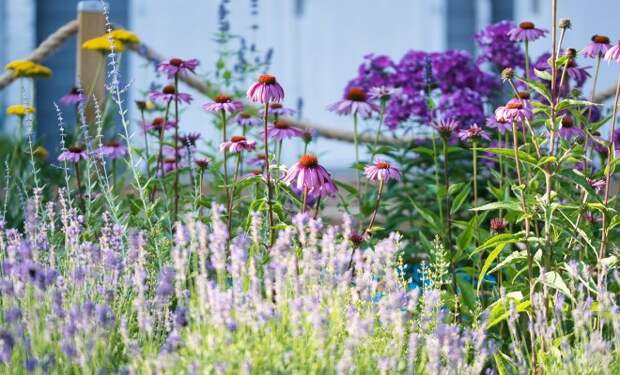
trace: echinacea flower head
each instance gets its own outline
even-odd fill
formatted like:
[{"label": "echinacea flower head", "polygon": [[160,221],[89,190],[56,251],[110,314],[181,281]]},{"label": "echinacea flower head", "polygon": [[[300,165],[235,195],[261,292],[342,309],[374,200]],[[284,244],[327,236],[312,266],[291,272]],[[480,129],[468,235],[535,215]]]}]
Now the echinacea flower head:
[{"label": "echinacea flower head", "polygon": [[508,225],[509,224],[507,220],[501,217],[496,217],[491,219],[490,224],[490,228],[492,232],[497,233],[503,233],[506,229]]},{"label": "echinacea flower head", "polygon": [[124,157],[127,153],[127,147],[123,144],[117,141],[113,140],[101,146],[99,149],[95,150],[95,155],[101,158],[106,158],[112,160],[118,159]]},{"label": "echinacea flower head", "polygon": [[22,118],[26,116],[28,114],[35,113],[36,109],[33,107],[28,105],[18,104],[16,105],[12,105],[7,108],[6,113],[9,115],[13,115]]},{"label": "echinacea flower head", "polygon": [[264,104],[273,102],[280,103],[284,98],[284,91],[281,85],[277,81],[275,76],[267,74],[261,74],[257,81],[250,86],[247,92],[247,97],[251,102]]},{"label": "echinacea flower head", "polygon": [[170,120],[166,121],[163,117],[156,117],[149,123],[143,124],[144,126],[145,131],[155,131],[158,133],[163,130],[167,130],[176,128],[176,123],[174,120]]},{"label": "echinacea flower head", "polygon": [[327,109],[340,115],[347,115],[356,114],[365,117],[370,117],[373,112],[378,112],[379,108],[373,103],[368,102],[368,98],[366,93],[363,88],[355,86],[349,89],[345,96],[345,98],[327,107]]},{"label": "echinacea flower head", "polygon": [[293,127],[288,120],[282,119],[278,119],[267,129],[268,135],[271,138],[279,141],[285,139],[296,137],[302,137],[304,132],[300,129]]},{"label": "echinacea flower head", "polygon": [[237,116],[235,120],[237,124],[244,127],[248,126],[250,127],[259,125],[263,122],[261,120],[247,112],[242,112],[237,115]]},{"label": "echinacea flower head", "polygon": [[611,46],[609,37],[602,35],[595,34],[597,35],[592,36],[590,44],[584,48],[582,52],[583,56],[590,58],[594,58],[603,57],[610,48]]},{"label": "echinacea flower head", "polygon": [[134,33],[124,29],[115,29],[110,32],[105,34],[104,33],[104,37],[113,39],[125,44],[140,44],[140,38]]},{"label": "echinacea flower head", "polygon": [[390,180],[400,180],[400,170],[397,168],[392,166],[389,162],[382,160],[377,160],[374,164],[366,165],[364,169],[364,173],[367,178],[372,181],[380,181],[387,182]]},{"label": "echinacea flower head", "polygon": [[81,89],[77,87],[73,87],[68,94],[67,94],[60,98],[60,101],[63,105],[68,106],[73,106],[77,105],[86,101],[86,97]]},{"label": "echinacea flower head", "polygon": [[224,142],[220,144],[220,151],[240,152],[243,151],[251,151],[255,150],[256,146],[256,142],[254,141],[248,140],[243,136],[236,135],[231,137],[229,141]]},{"label": "echinacea flower head", "polygon": [[180,161],[173,157],[164,159],[163,164],[163,174],[161,168],[158,172],[158,176],[160,177],[176,170],[184,167],[183,162],[184,161]]},{"label": "echinacea flower head", "polygon": [[199,159],[195,159],[194,162],[199,169],[204,170],[209,166],[209,159],[203,158]]},{"label": "echinacea flower head", "polygon": [[52,73],[51,69],[42,65],[33,62],[29,60],[15,60],[6,65],[6,70],[10,71],[17,77],[45,78],[51,77]]},{"label": "echinacea flower head", "polygon": [[231,96],[223,95],[219,95],[215,97],[213,102],[204,104],[202,107],[205,111],[210,112],[220,112],[222,111],[230,113],[238,112],[243,109],[243,103],[239,101],[235,101]]},{"label": "echinacea flower head", "polygon": [[71,146],[66,150],[61,153],[58,157],[58,161],[64,161],[68,162],[77,163],[81,160],[84,160],[88,159],[88,155],[86,151],[82,147],[78,146]]},{"label": "echinacea flower head", "polygon": [[161,91],[151,92],[149,95],[149,99],[156,103],[167,104],[173,101],[184,102],[190,104],[193,99],[190,94],[177,92],[174,85],[166,85]]},{"label": "echinacea flower head", "polygon": [[488,118],[487,122],[487,126],[490,128],[496,129],[500,134],[504,134],[506,131],[510,131],[512,127],[511,123],[504,117],[497,118],[496,116],[492,116]]},{"label": "echinacea flower head", "polygon": [[454,131],[459,127],[459,123],[452,119],[444,119],[438,120],[433,122],[432,126],[442,137],[446,138],[450,138]]},{"label": "echinacea flower head", "polygon": [[504,106],[498,107],[495,112],[495,114],[497,121],[513,121],[522,122],[526,120],[531,120],[533,115],[532,111],[528,103],[521,99],[512,99]]},{"label": "echinacea flower head", "polygon": [[600,194],[605,191],[606,183],[604,179],[598,179],[586,178],[587,183],[591,186],[590,187],[598,194]]},{"label": "echinacea flower head", "polygon": [[462,141],[477,142],[483,140],[483,139],[489,141],[490,137],[488,133],[476,124],[472,124],[468,129],[464,129],[458,132],[458,136]]},{"label": "echinacea flower head", "polygon": [[615,62],[620,63],[620,41],[617,42],[617,43],[610,48],[609,48],[605,54],[604,59],[609,62]]},{"label": "echinacea flower head", "polygon": [[560,136],[565,139],[569,140],[583,136],[583,130],[575,126],[572,116],[568,115],[564,115],[561,120],[561,127],[559,131]]},{"label": "echinacea flower head", "polygon": [[516,27],[510,30],[507,34],[512,41],[524,42],[522,41],[534,41],[545,36],[548,31],[540,28],[536,28],[534,23],[529,21],[522,22]]},{"label": "echinacea flower head", "polygon": [[354,232],[350,234],[348,239],[354,247],[358,247],[363,243],[365,239],[363,235],[357,232]]},{"label": "echinacea flower head", "polygon": [[368,93],[368,97],[371,99],[377,100],[385,102],[394,96],[400,94],[403,89],[390,86],[374,86],[369,89]]},{"label": "echinacea flower head", "polygon": [[124,44],[120,41],[106,36],[95,37],[84,42],[81,47],[83,49],[100,52],[105,54],[113,51],[117,53],[123,52],[125,48]]},{"label": "echinacea flower head", "polygon": [[294,186],[297,190],[306,191],[308,194],[322,197],[335,195],[337,189],[329,173],[326,169],[319,164],[316,156],[311,154],[306,154],[301,157],[298,162],[289,169],[283,179],[286,184]]},{"label": "echinacea flower head", "polygon": [[[295,115],[296,111],[293,109],[284,107],[281,103],[270,103],[269,106],[269,115],[276,116],[291,116]],[[264,115],[264,108],[262,108],[258,111],[260,111],[261,115]]]},{"label": "echinacea flower head", "polygon": [[199,64],[199,60],[195,59],[184,60],[179,58],[173,58],[161,62],[158,66],[157,70],[168,75],[168,78],[172,78],[176,75],[188,72],[195,73],[195,70]]}]

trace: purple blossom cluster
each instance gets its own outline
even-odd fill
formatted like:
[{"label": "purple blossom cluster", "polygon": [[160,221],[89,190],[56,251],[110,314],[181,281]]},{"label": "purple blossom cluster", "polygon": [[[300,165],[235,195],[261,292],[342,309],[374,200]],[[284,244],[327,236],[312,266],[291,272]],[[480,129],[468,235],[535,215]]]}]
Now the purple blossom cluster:
[{"label": "purple blossom cluster", "polygon": [[[385,55],[376,56],[372,54],[365,56],[365,60],[358,70],[358,76],[349,82],[345,90],[346,93],[353,87],[361,87],[367,91],[374,87],[384,86],[399,88],[399,93],[392,98],[387,105],[385,122],[392,130],[405,121],[415,121],[427,124],[435,118],[458,119],[461,124],[466,126],[475,123],[482,123],[484,119],[483,105],[488,97],[499,85],[499,80],[492,75],[481,70],[467,52],[454,50],[443,52],[430,53],[412,50],[407,52],[397,64]],[[436,95],[441,95],[437,109],[431,110],[428,105],[428,95]]]},{"label": "purple blossom cluster", "polygon": [[501,70],[508,67],[514,68],[518,67],[522,68],[524,64],[524,55],[518,42],[512,41],[508,34],[509,31],[515,28],[515,24],[511,21],[504,20],[488,26],[474,35],[474,39],[479,48],[479,54],[476,61],[478,64],[487,63],[492,63],[496,69]]}]

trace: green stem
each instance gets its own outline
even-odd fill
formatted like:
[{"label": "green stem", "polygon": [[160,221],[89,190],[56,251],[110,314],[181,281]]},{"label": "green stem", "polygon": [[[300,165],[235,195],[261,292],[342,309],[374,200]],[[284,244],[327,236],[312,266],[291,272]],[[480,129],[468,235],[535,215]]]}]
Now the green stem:
[{"label": "green stem", "polygon": [[264,115],[263,119],[264,121],[264,126],[263,137],[265,156],[265,168],[267,183],[267,201],[268,209],[269,231],[269,246],[273,245],[274,239],[274,221],[273,216],[272,197],[272,193],[271,176],[269,162],[269,153],[268,130],[268,121],[269,105],[269,101],[265,101]]},{"label": "green stem", "polygon": [[378,144],[381,134],[382,126],[384,122],[385,109],[386,105],[386,101],[382,99],[381,103],[380,112],[379,122],[376,133],[372,152],[371,161],[371,165],[374,161],[377,153],[377,148]]},{"label": "green stem", "polygon": [[365,235],[370,235],[372,228],[374,225],[382,197],[383,193],[384,185],[384,181],[380,179],[377,193],[377,197],[374,210],[373,211],[371,218],[367,227],[365,231]]},{"label": "green stem", "polygon": [[361,194],[362,196],[361,187],[361,182],[359,170],[359,151],[358,128],[358,120],[357,113],[353,113],[353,120],[354,130],[353,135],[354,139],[355,157],[355,166],[356,180],[356,184],[358,199],[358,208],[361,213]]},{"label": "green stem", "polygon": [[179,103],[178,96],[178,72],[174,76],[175,92],[175,126],[174,148],[175,156],[175,164],[174,197],[174,211],[173,222],[176,222],[178,217],[179,197],[179,178],[180,172],[178,166],[179,159],[178,144],[179,115],[178,104]]}]

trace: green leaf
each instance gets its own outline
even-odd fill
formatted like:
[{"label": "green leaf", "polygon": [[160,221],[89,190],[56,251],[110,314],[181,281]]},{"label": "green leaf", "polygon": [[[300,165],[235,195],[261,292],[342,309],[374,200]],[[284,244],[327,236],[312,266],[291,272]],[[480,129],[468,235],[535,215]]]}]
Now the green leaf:
[{"label": "green leaf", "polygon": [[552,77],[550,73],[546,71],[542,70],[534,69],[534,72],[536,76],[542,79],[547,81],[551,81],[552,79]]},{"label": "green leaf", "polygon": [[[502,313],[496,318],[494,319],[489,319],[489,323],[487,325],[487,329],[489,329],[505,320],[510,316],[510,311],[506,311]],[[519,313],[526,311],[531,307],[531,300],[527,300],[520,303],[516,305],[516,311]]]},{"label": "green leaf", "polygon": [[534,81],[529,81],[521,79],[519,80],[524,83],[528,86],[533,90],[537,92],[541,95],[546,98],[548,103],[552,103],[551,96],[549,90],[543,83]]},{"label": "green leaf", "polygon": [[472,217],[465,228],[465,230],[461,233],[457,239],[457,246],[463,251],[470,245],[474,235],[474,230],[477,225],[476,217]]},{"label": "green leaf", "polygon": [[511,253],[503,260],[493,268],[487,272],[492,273],[493,273],[507,265],[519,260],[526,260],[527,258],[527,252],[528,251],[525,250],[521,251],[514,251]]},{"label": "green leaf", "polygon": [[[488,152],[499,155],[507,156],[514,159],[514,150],[505,148],[481,148],[478,150]],[[537,160],[534,156],[527,153],[523,151],[519,150],[518,153],[519,157],[522,162],[525,162],[533,165],[537,165]]]},{"label": "green leaf", "polygon": [[440,232],[440,229],[437,223],[437,219],[433,213],[431,211],[418,206],[413,199],[409,196],[407,196],[407,197],[412,205],[424,220],[429,223],[433,230]]},{"label": "green leaf", "polygon": [[495,248],[489,255],[486,259],[481,270],[478,278],[477,293],[479,293],[482,283],[487,271],[495,260],[499,255],[506,245],[506,243],[499,243]]},{"label": "green leaf", "polygon": [[335,180],[335,184],[339,187],[343,189],[352,195],[357,195],[358,193],[356,188],[352,185],[345,183],[341,181]]},{"label": "green leaf", "polygon": [[452,203],[452,205],[450,211],[451,214],[455,214],[460,208],[467,199],[469,196],[471,189],[470,185],[469,184],[462,188],[461,190],[454,199]]},{"label": "green leaf", "polygon": [[542,279],[542,283],[550,287],[559,291],[567,297],[573,300],[573,298],[570,291],[562,278],[558,273],[554,271],[549,271],[551,272],[546,272]]},{"label": "green leaf", "polygon": [[476,302],[476,296],[472,284],[463,279],[462,275],[457,275],[456,279],[457,285],[461,292],[460,294],[463,304],[467,306],[469,310],[473,310],[475,306]]},{"label": "green leaf", "polygon": [[504,209],[509,210],[521,212],[520,204],[516,201],[501,201],[499,202],[492,202],[475,208],[471,208],[470,211],[484,211]]}]

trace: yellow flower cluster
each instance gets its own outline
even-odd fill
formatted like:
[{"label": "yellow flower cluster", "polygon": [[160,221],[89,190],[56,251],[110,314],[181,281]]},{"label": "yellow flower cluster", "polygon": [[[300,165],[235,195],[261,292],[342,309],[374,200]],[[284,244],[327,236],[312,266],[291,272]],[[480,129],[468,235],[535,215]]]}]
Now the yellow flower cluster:
[{"label": "yellow flower cluster", "polygon": [[83,50],[84,49],[96,51],[103,53],[107,53],[113,50],[116,52],[123,52],[126,44],[136,44],[140,43],[139,37],[135,34],[129,31],[122,29],[116,29],[108,33],[107,33],[102,36],[85,41],[82,45]]},{"label": "yellow flower cluster", "polygon": [[36,111],[34,107],[26,105],[20,104],[16,105],[12,105],[7,108],[6,112],[10,115],[14,115],[22,118],[26,115],[32,113]]},{"label": "yellow flower cluster", "polygon": [[39,77],[50,77],[52,73],[51,69],[42,65],[35,63],[29,60],[15,60],[7,64],[5,68],[13,73],[17,77],[32,77],[34,78]]},{"label": "yellow flower cluster", "polygon": [[42,146],[39,146],[35,149],[34,149],[32,153],[34,157],[35,157],[40,160],[45,160],[48,158],[49,154],[48,150]]}]

